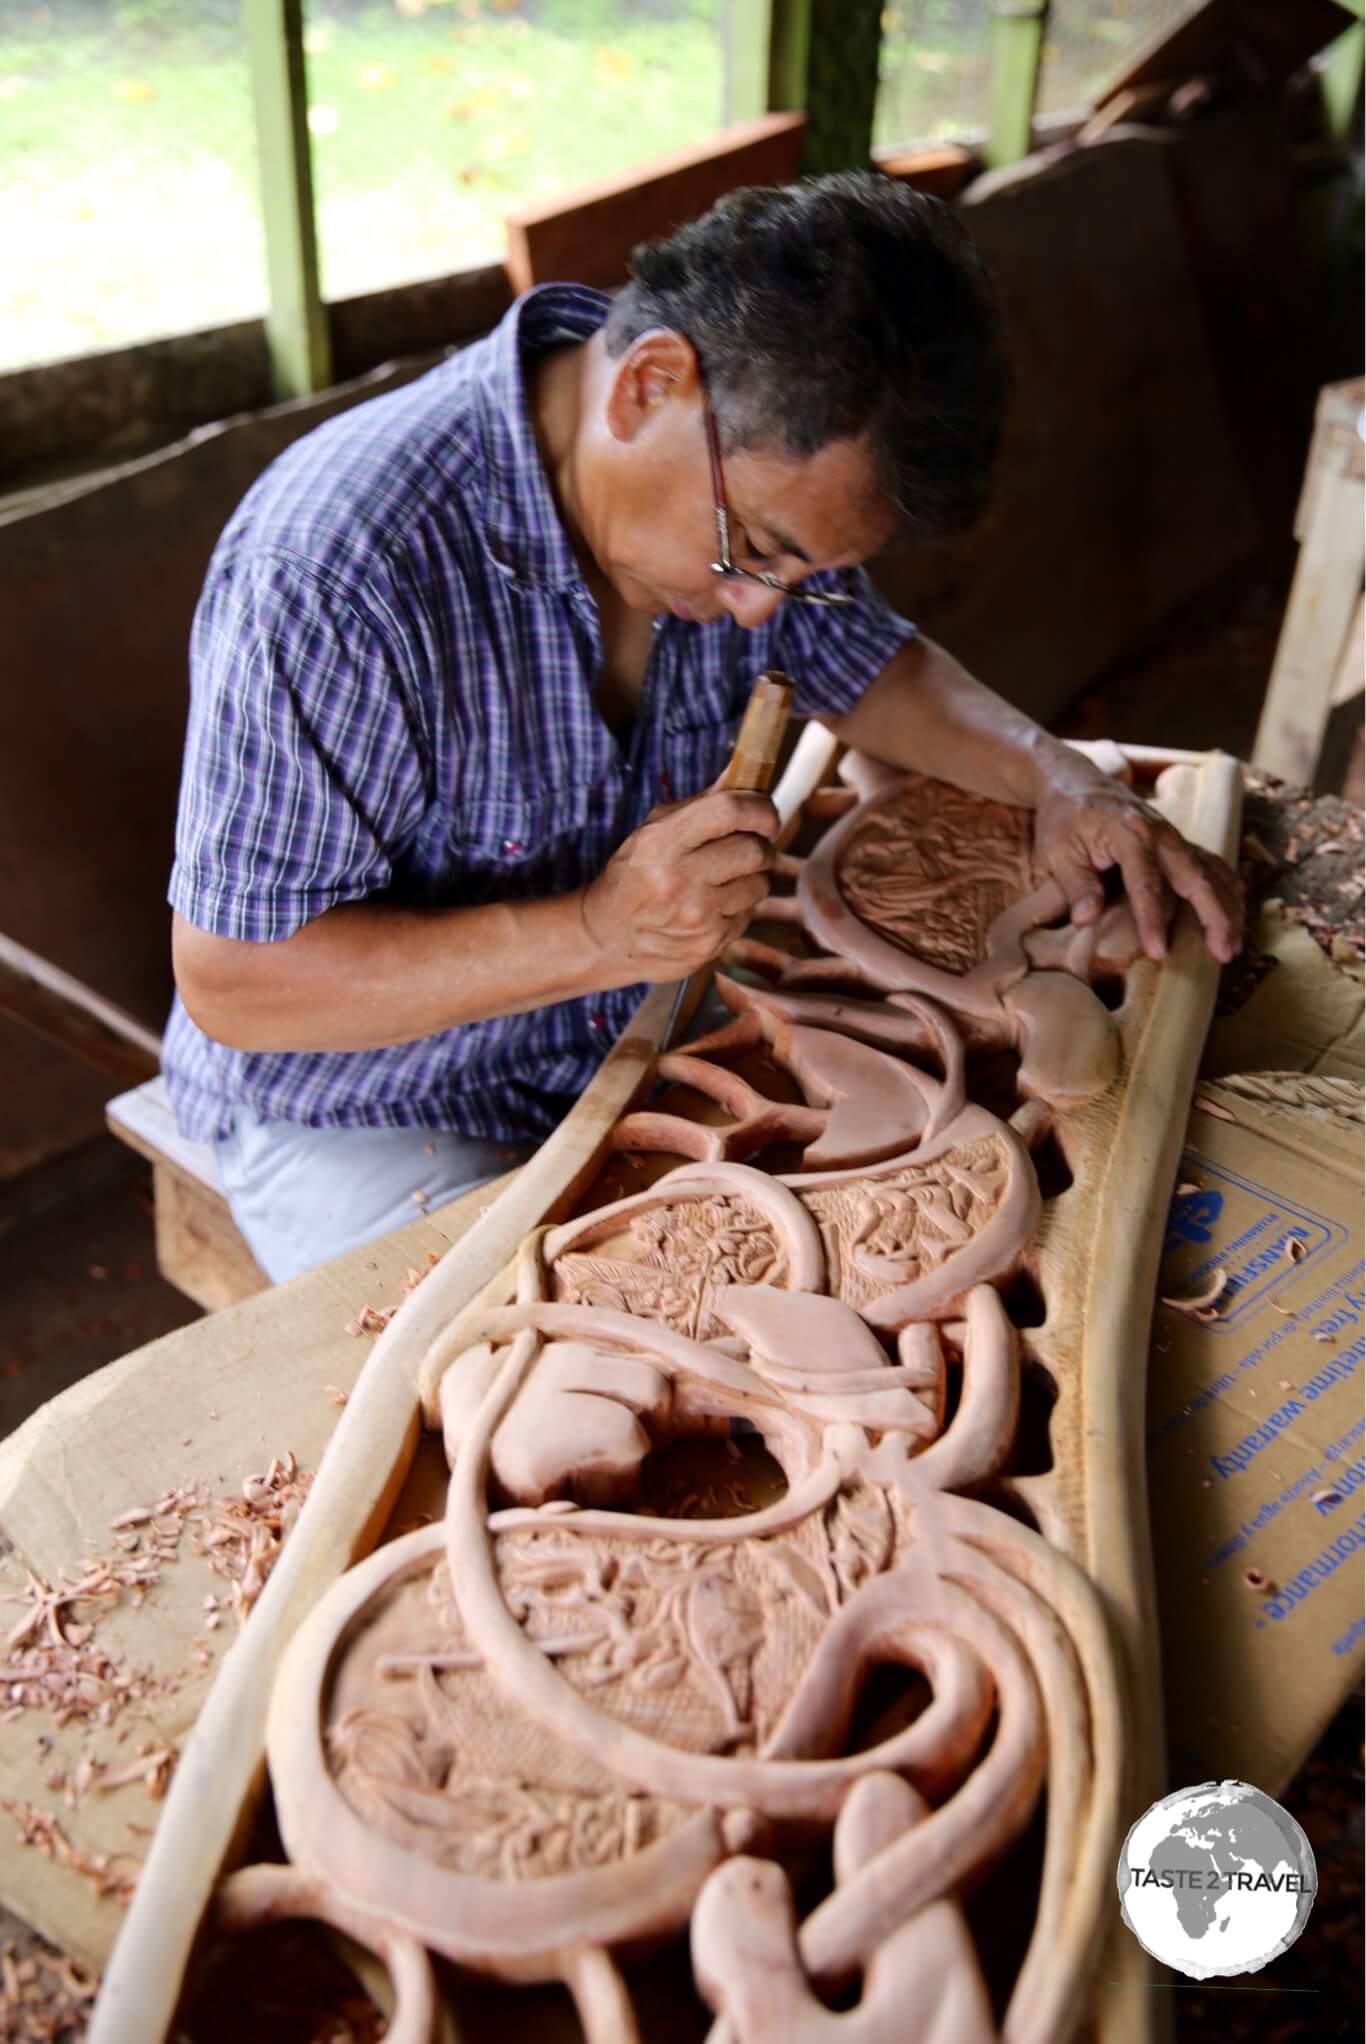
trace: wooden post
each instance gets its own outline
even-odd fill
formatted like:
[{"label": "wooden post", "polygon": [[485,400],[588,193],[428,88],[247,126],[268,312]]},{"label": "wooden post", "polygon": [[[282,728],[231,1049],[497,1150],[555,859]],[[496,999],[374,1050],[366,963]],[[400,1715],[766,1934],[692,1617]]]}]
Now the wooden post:
[{"label": "wooden post", "polygon": [[[1363,54],[1366,49],[1366,29],[1360,19],[1330,45],[1322,60],[1320,83],[1328,129],[1334,140],[1344,144],[1349,139],[1357,101],[1361,93],[1363,74]],[[1347,0],[1347,4],[1360,16],[1362,10],[1361,0]]]},{"label": "wooden post", "polygon": [[302,0],[245,0],[244,16],[252,81],[266,244],[269,296],[266,330],[276,398],[298,397],[326,388],[331,381],[330,338],[320,285],[307,113],[307,94],[302,37]]},{"label": "wooden post", "polygon": [[803,111],[807,103],[807,74],[811,24],[811,0],[769,0],[768,107],[770,111]]},{"label": "wooden post", "polygon": [[989,0],[993,19],[992,97],[989,136],[985,152],[986,161],[993,168],[1020,160],[1030,152],[1033,117],[1037,92],[1043,36],[1050,0]]},{"label": "wooden post", "polygon": [[808,0],[809,29],[806,58],[805,101],[808,119],[802,163],[803,174],[818,175],[839,170],[868,167],[871,161],[881,36],[882,0]]},{"label": "wooden post", "polygon": [[727,126],[759,118],[770,110],[769,85],[772,7],[763,0],[727,0],[720,20],[724,42],[724,90],[723,121]]}]

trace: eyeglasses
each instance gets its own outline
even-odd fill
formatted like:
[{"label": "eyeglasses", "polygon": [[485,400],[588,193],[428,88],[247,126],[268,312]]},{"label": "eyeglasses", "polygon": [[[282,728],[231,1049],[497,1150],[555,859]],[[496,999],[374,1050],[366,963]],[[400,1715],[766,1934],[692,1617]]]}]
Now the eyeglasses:
[{"label": "eyeglasses", "polygon": [[773,574],[749,570],[735,564],[731,556],[729,518],[725,497],[718,436],[714,414],[704,391],[703,410],[711,466],[719,558],[710,564],[712,573],[724,579],[749,581],[778,592],[791,601],[815,606],[830,607],[851,604],[857,600],[852,593],[815,591],[788,584]]}]

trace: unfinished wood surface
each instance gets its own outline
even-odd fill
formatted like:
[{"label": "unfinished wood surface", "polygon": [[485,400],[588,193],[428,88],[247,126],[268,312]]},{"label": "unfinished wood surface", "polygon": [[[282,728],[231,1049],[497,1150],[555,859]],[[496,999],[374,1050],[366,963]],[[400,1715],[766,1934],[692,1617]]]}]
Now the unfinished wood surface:
[{"label": "unfinished wood surface", "polygon": [[705,212],[718,198],[739,186],[787,183],[798,175],[806,118],[800,113],[776,113],[727,129],[715,140],[652,159],[625,172],[560,194],[541,206],[521,209],[507,215],[508,273],[514,292],[546,281],[571,281],[611,290],[625,281],[629,254],[639,241],[666,233]]},{"label": "unfinished wood surface", "polygon": [[1295,784],[1313,786],[1330,711],[1344,682],[1344,669],[1355,653],[1353,623],[1360,606],[1363,572],[1363,513],[1366,509],[1360,388],[1343,405],[1343,386],[1336,386],[1321,399],[1297,524],[1302,534],[1301,551],[1252,752],[1253,764]]},{"label": "unfinished wood surface", "polygon": [[[735,1022],[656,1068],[674,1089],[602,1129],[558,1228],[537,1230],[453,1325],[399,1315],[384,1360],[442,1421],[452,1466],[446,1522],[385,1546],[316,1605],[277,1684],[269,1734],[278,1809],[305,1906],[392,1954],[409,2014],[425,2005],[424,1947],[505,1979],[564,1979],[592,2044],[637,2034],[614,1951],[687,1926],[716,2044],[820,2033],[818,1987],[861,1967],[866,1991],[851,2037],[902,2014],[898,2036],[996,2036],[984,1966],[957,1913],[956,1890],[1018,1839],[1049,1771],[1047,1839],[1026,1955],[1015,1978],[995,1981],[1006,2037],[1058,2044],[1093,2005],[1106,2039],[1143,2036],[1152,2000],[1135,1977],[1094,1997],[1121,1827],[1147,1799],[1157,1681],[1135,1418],[1151,1306],[1150,1217],[1161,1213],[1216,971],[1188,918],[1162,970],[1140,958],[1127,910],[1084,934],[1056,927],[1063,903],[1031,879],[1009,818],[955,816],[936,840],[969,940],[947,954],[932,922],[933,878],[904,867],[897,801],[920,815],[924,786],[869,775],[811,857],[792,859],[767,913],[783,944],[737,947],[751,978],[725,986]],[[157,2036],[175,1987],[151,1914],[169,1808],[96,2017],[95,2040]],[[920,1668],[933,1694],[922,1716],[837,1759],[858,1684],[888,1657]],[[1230,845],[1239,798],[1231,761],[1166,768],[1156,798],[1207,843]],[[737,1498],[641,1496],[646,1456],[701,1432]],[[793,1827],[833,1826],[835,1888],[793,1926],[783,1844]],[[354,1523],[358,1503],[337,1481],[345,1461],[369,1494],[381,1477],[366,1376],[327,1502]],[[723,1439],[737,1415],[754,1427],[787,1486],[729,1454]],[[183,1891],[223,1858],[181,1830],[175,1857]],[[1079,1076],[1045,1042],[1056,1006],[1089,1052]],[[192,1786],[211,1796],[210,1758],[231,1745],[219,1715]],[[956,1416],[945,1426],[945,1370],[962,1374]],[[565,1207],[563,1173],[545,1185],[547,1217]],[[911,1798],[887,1832],[888,1797]]]}]

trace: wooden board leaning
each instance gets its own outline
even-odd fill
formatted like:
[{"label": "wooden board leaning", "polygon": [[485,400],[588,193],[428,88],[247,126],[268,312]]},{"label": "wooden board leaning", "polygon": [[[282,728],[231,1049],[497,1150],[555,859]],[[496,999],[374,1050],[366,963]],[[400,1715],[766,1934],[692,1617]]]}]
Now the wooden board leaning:
[{"label": "wooden board leaning", "polygon": [[[187,1745],[96,2011],[93,2044],[144,2044],[169,2028],[193,1946],[254,1797],[265,1717],[276,1807],[292,1866],[235,1873],[218,1890],[218,1932],[279,1912],[320,1915],[387,1960],[399,2003],[391,2036],[429,2038],[437,2017],[428,1951],[503,1981],[564,1980],[590,2044],[636,2037],[631,1961],[641,1946],[687,1935],[713,2044],[818,2035],[829,2013],[817,1993],[861,1972],[860,2036],[914,1999],[923,2036],[1064,2040],[1089,2016],[1110,2044],[1146,2031],[1122,1945],[1101,1970],[1121,1827],[1162,1787],[1155,1633],[1141,1463],[1143,1369],[1161,1225],[1217,971],[1187,917],[1161,970],[1141,958],[1122,904],[1085,933],[1066,927],[1059,890],[1035,874],[1020,813],[850,761],[851,790],[818,790],[833,747],[809,731],[780,791],[787,814],[808,816],[760,921],[716,982],[731,1019],[680,1052],[659,1051],[673,989],[656,989],[562,1128],[397,1315],[372,1354],[284,1552]],[[1234,763],[1131,761],[1189,836],[1227,852],[1238,820]],[[374,1546],[426,1418],[442,1430],[452,1471],[445,1523]],[[974,1940],[969,1897],[1003,1868],[1029,1880],[1030,1920],[1006,1979]],[[828,1891],[795,1923],[790,1885],[819,1839],[834,1844]],[[904,1671],[889,1719],[876,1722],[874,1676]]]}]

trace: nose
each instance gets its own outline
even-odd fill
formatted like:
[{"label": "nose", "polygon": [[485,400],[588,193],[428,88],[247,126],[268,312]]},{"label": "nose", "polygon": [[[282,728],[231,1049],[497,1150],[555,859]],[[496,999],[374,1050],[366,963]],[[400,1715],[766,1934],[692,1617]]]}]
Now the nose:
[{"label": "nose", "polygon": [[726,609],[743,629],[753,629],[767,622],[774,614],[784,599],[782,592],[769,589],[762,584],[737,580],[726,580],[721,583],[721,601]]}]

